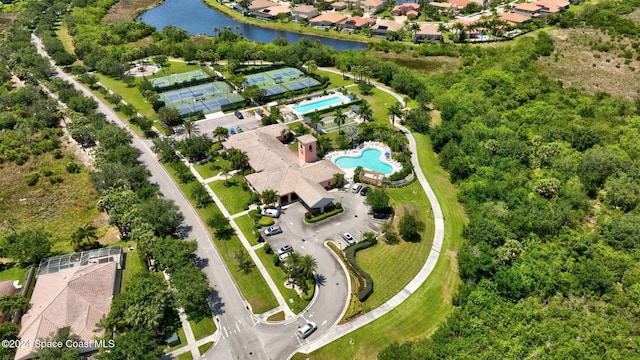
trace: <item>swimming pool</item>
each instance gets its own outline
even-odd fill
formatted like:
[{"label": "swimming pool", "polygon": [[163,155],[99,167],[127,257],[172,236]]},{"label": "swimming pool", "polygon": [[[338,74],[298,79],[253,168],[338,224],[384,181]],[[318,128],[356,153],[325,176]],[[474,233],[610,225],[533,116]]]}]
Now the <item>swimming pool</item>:
[{"label": "swimming pool", "polygon": [[305,114],[316,110],[330,107],[334,105],[341,104],[344,100],[339,96],[333,96],[300,105],[291,106],[292,110],[300,114]]},{"label": "swimming pool", "polygon": [[391,165],[380,160],[382,153],[379,149],[369,148],[363,151],[358,157],[350,156],[340,156],[334,160],[335,164],[344,169],[354,168],[360,166],[365,169],[377,171],[386,175],[393,173],[393,168]]}]

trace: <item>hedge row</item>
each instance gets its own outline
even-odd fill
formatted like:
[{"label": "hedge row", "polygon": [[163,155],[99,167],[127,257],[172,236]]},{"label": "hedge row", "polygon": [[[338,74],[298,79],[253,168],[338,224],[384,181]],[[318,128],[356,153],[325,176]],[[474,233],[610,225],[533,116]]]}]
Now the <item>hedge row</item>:
[{"label": "hedge row", "polygon": [[355,254],[359,251],[374,246],[377,242],[377,240],[365,240],[361,242],[348,247],[345,250],[345,256],[349,264],[358,274],[364,281],[364,285],[362,281],[359,281],[359,286],[357,295],[359,300],[362,302],[366,301],[373,292],[373,282],[369,274],[367,273],[358,266],[355,259]]},{"label": "hedge row", "polygon": [[305,216],[305,222],[310,223],[314,223],[324,219],[340,213],[344,211],[344,208],[337,208],[333,210],[322,214],[312,218],[308,219]]}]

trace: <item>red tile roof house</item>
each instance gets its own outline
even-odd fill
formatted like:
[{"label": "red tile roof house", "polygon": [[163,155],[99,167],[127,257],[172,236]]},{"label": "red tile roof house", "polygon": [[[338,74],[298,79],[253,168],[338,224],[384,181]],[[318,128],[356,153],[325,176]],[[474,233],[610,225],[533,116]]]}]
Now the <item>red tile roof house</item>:
[{"label": "red tile roof house", "polygon": [[427,41],[432,41],[443,42],[443,34],[438,29],[438,25],[432,24],[420,24],[420,28],[417,32],[412,35],[412,40],[417,43]]},{"label": "red tile roof house", "polygon": [[347,4],[344,2],[339,1],[334,3],[333,3],[330,5],[333,10],[343,10],[347,8]]},{"label": "red tile roof house", "polygon": [[[91,258],[90,251],[45,259],[41,263],[37,279],[29,305],[29,309],[22,318],[22,324],[19,336],[24,342],[29,341],[30,346],[20,347],[16,350],[15,360],[24,360],[33,358],[36,340],[48,338],[55,334],[57,330],[66,327],[70,327],[72,333],[78,336],[82,342],[89,342],[104,335],[104,329],[99,328],[97,324],[101,318],[109,313],[113,296],[117,293],[119,283],[117,274],[120,270],[121,256],[121,249],[117,247],[99,249],[99,251],[109,250],[109,257]],[[48,261],[52,262],[65,257],[79,260],[68,268],[64,268],[50,265],[42,266]],[[78,348],[79,353],[93,352],[99,348],[98,343],[92,342],[93,346]],[[110,253],[115,248],[120,255]],[[48,272],[43,271],[44,268],[53,269]],[[82,264],[83,259],[88,260],[86,264]],[[77,258],[73,257],[78,254]]]},{"label": "red tile roof house", "polygon": [[411,11],[417,12],[419,10],[420,6],[419,4],[413,3],[404,3],[406,4],[397,5],[393,8],[392,12],[394,16],[397,16],[408,15],[408,12]]},{"label": "red tile roof house", "polygon": [[261,10],[271,7],[280,5],[276,3],[268,0],[253,0],[249,6],[248,9],[251,13],[260,11]]},{"label": "red tile roof house", "polygon": [[513,10],[515,13],[521,15],[526,16],[530,18],[539,16],[540,12],[540,7],[530,3],[522,3],[514,5]]},{"label": "red tile roof house", "polygon": [[372,25],[376,23],[376,19],[370,18],[363,18],[359,16],[353,16],[341,22],[339,25],[342,29],[357,31],[361,30],[366,24]]},{"label": "red tile roof house", "polygon": [[334,28],[339,23],[345,20],[347,16],[341,13],[335,12],[326,12],[311,19],[309,23],[311,27],[324,28]]},{"label": "red tile roof house", "polygon": [[532,3],[540,8],[540,17],[544,18],[553,13],[558,13],[567,9],[570,5],[569,1],[563,0],[540,0]]},{"label": "red tile roof house", "polygon": [[295,20],[299,20],[304,19],[308,20],[313,18],[319,15],[319,13],[317,9],[312,5],[298,5],[293,8],[291,12],[292,14],[292,18]]},{"label": "red tile roof house", "polygon": [[527,23],[531,21],[531,18],[520,14],[509,12],[503,12],[505,13],[500,13],[498,16],[499,19],[506,22],[510,25],[515,25]]},{"label": "red tile roof house", "polygon": [[364,0],[361,4],[363,8],[365,13],[375,14],[382,10],[385,6],[385,2],[382,0]]},{"label": "red tile roof house", "polygon": [[272,20],[276,19],[279,15],[286,15],[288,16],[291,12],[291,8],[287,5],[278,5],[270,7],[257,11],[253,11],[254,17],[264,20]]}]

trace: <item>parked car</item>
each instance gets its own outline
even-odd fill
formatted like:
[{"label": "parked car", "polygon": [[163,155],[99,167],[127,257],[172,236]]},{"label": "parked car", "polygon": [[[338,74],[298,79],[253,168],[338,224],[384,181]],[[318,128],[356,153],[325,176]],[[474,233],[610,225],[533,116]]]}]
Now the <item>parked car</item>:
[{"label": "parked car", "polygon": [[280,215],[280,210],[278,209],[263,209],[261,213],[262,216],[266,216],[274,218],[278,218]]},{"label": "parked car", "polygon": [[276,226],[271,226],[267,228],[264,232],[264,233],[266,236],[270,236],[282,233],[282,230],[280,226],[274,225]]},{"label": "parked car", "polygon": [[378,212],[373,214],[373,218],[378,219],[386,219],[390,218],[391,214],[382,212]]},{"label": "parked car", "polygon": [[355,183],[352,188],[352,192],[357,194],[358,193],[359,193],[362,188],[362,185],[359,183]]},{"label": "parked car", "polygon": [[276,251],[277,254],[280,255],[293,251],[293,247],[290,245],[285,245]]},{"label": "parked car", "polygon": [[235,135],[236,133],[235,128],[231,127],[233,128],[230,128],[230,135]]},{"label": "parked car", "polygon": [[235,118],[242,119],[244,118],[241,112],[239,111],[235,111],[234,114],[237,117]]},{"label": "parked car", "polygon": [[285,263],[286,260],[290,255],[292,253],[288,252],[286,253],[280,254],[278,257],[281,263]]},{"label": "parked car", "polygon": [[299,328],[298,327],[297,334],[299,338],[304,339],[306,338],[314,332],[317,328],[316,324],[312,322],[307,322],[306,324]]},{"label": "parked car", "polygon": [[366,196],[367,192],[371,189],[367,186],[366,186],[362,187],[362,188],[360,192],[360,195],[365,196]]},{"label": "parked car", "polygon": [[244,130],[240,127],[238,126],[236,129],[237,133],[242,133]]},{"label": "parked car", "polygon": [[351,245],[351,244],[355,244],[356,242],[352,235],[349,233],[344,233],[343,236],[342,236],[345,241],[347,241],[347,243]]}]

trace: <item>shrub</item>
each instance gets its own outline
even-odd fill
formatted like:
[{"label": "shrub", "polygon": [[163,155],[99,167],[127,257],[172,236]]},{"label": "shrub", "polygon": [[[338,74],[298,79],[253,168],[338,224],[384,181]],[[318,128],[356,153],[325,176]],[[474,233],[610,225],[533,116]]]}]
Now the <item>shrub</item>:
[{"label": "shrub", "polygon": [[336,209],[342,209],[342,204],[339,202],[337,202],[335,206]]},{"label": "shrub", "polygon": [[306,280],[307,286],[309,290],[301,294],[301,298],[305,301],[311,301],[313,297],[315,289],[315,280],[313,279],[308,279],[310,280]]},{"label": "shrub", "polygon": [[52,175],[53,173],[51,169],[44,167],[40,169],[40,170],[43,176],[48,177]]},{"label": "shrub", "polygon": [[48,178],[50,182],[52,185],[57,183],[61,183],[63,182],[63,178],[61,176],[55,175],[57,176],[52,176]]},{"label": "shrub", "polygon": [[28,176],[27,177],[25,181],[28,186],[35,186],[37,183],[39,178],[39,174],[35,172],[33,173],[32,173]]},{"label": "shrub", "polygon": [[63,155],[60,149],[56,149],[51,152],[51,153],[55,159],[60,159],[64,156]]},{"label": "shrub", "polygon": [[368,273],[367,273],[358,266],[356,262],[355,257],[356,252],[374,246],[377,242],[375,239],[373,240],[365,240],[361,242],[348,247],[345,250],[345,256],[349,264],[364,280],[364,282],[359,282],[358,292],[357,294],[359,301],[364,302],[373,292],[373,282],[371,278]]},{"label": "shrub", "polygon": [[305,216],[305,221],[308,223],[314,223],[327,218],[338,214],[343,212],[345,210],[342,208],[337,208],[331,211],[327,212],[326,212],[315,217],[307,218],[306,213]]},{"label": "shrub", "polygon": [[276,265],[276,267],[280,265],[280,260],[278,255],[274,253],[272,256],[272,260],[275,267]]},{"label": "shrub", "polygon": [[250,210],[248,213],[248,214],[252,219],[255,222],[253,223],[257,223],[262,217],[262,216],[258,210]]},{"label": "shrub", "polygon": [[313,214],[310,212],[306,212],[305,215],[305,219],[309,220],[309,219],[313,218]]},{"label": "shrub", "polygon": [[253,192],[252,195],[252,203],[258,204],[260,203],[260,199],[258,194],[255,192]]},{"label": "shrub", "polygon": [[74,161],[71,161],[65,165],[67,172],[72,173],[79,173],[81,170],[81,168],[79,164]]},{"label": "shrub", "polygon": [[274,224],[275,222],[273,218],[269,217],[263,217],[259,220],[258,225],[262,227],[266,226],[270,226]]},{"label": "shrub", "polygon": [[263,247],[263,251],[264,250],[266,254],[272,254],[273,252],[272,248],[271,247],[268,243],[265,243]]}]

